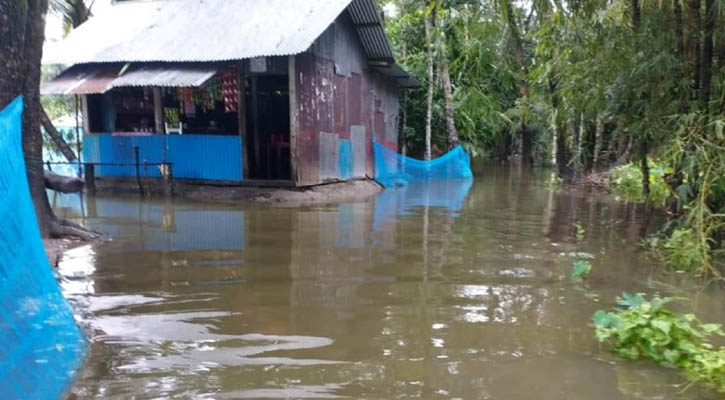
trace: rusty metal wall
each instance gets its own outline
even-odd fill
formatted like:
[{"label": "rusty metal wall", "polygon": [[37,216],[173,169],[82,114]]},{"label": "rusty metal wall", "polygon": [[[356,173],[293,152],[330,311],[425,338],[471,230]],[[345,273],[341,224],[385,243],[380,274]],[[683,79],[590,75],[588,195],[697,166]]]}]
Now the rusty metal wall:
[{"label": "rusty metal wall", "polygon": [[348,85],[349,79],[338,75],[333,76],[334,84],[334,91],[333,95],[334,109],[334,132],[338,134],[343,138],[350,138],[350,123],[348,114],[349,114],[347,105],[348,91]]},{"label": "rusty metal wall", "polygon": [[364,47],[357,32],[348,12],[344,11],[336,20],[334,24],[334,47],[333,59],[335,63],[335,73],[349,78],[352,74],[361,74],[366,67],[367,59]]},{"label": "rusty metal wall", "polygon": [[347,13],[343,13],[323,34],[308,51],[295,57],[297,118],[296,147],[296,184],[301,187],[331,181],[374,176],[373,140],[380,142],[397,152],[398,89],[392,80],[364,65],[365,53]]},{"label": "rusty metal wall", "polygon": [[373,143],[372,144],[374,135],[373,130],[374,114],[374,110],[373,106],[374,98],[370,76],[371,72],[367,70],[363,73],[362,82],[361,109],[362,124],[365,128],[366,160],[366,175],[373,178],[375,171],[374,166]]},{"label": "rusty metal wall", "polygon": [[362,125],[362,78],[361,74],[356,74],[354,72],[348,81],[348,101],[347,105],[348,109],[348,116],[350,125]]},{"label": "rusty metal wall", "polygon": [[295,56],[297,121],[297,131],[294,136],[296,143],[296,157],[295,161],[297,174],[296,184],[301,187],[321,183],[319,167],[319,140],[320,132],[332,132],[332,126],[332,85],[330,79],[332,66],[330,62],[325,62],[308,53]]},{"label": "rusty metal wall", "polygon": [[361,125],[351,125],[351,139],[352,165],[351,178],[364,178],[366,175],[366,163],[367,157],[366,134],[365,127]]},{"label": "rusty metal wall", "polygon": [[383,144],[393,151],[397,151],[398,133],[398,117],[399,111],[398,94],[398,90],[395,86],[390,84],[390,80],[380,73],[376,71],[370,71],[366,77],[371,85],[373,114],[373,129],[375,141]]},{"label": "rusty metal wall", "polygon": [[338,171],[339,159],[339,137],[337,134],[331,133],[320,132],[319,139],[319,178],[322,182],[338,180],[340,176]]}]

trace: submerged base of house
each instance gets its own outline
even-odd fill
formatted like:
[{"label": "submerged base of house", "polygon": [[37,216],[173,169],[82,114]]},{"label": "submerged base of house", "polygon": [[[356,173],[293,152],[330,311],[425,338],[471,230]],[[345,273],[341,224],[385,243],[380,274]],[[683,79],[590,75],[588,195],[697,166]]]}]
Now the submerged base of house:
[{"label": "submerged base of house", "polygon": [[[370,179],[360,179],[303,187],[294,187],[291,182],[281,181],[265,181],[263,185],[254,185],[252,181],[243,185],[223,183],[211,184],[207,182],[199,182],[183,180],[174,180],[173,185],[173,196],[197,201],[214,202],[237,205],[247,203],[252,203],[294,207],[294,206],[317,205],[334,203],[363,201],[370,198],[383,190],[382,186]],[[152,198],[165,198],[168,188],[163,180],[150,178],[141,180],[141,190],[136,179],[126,178],[97,178],[95,182],[96,193],[100,195],[139,195]]]}]

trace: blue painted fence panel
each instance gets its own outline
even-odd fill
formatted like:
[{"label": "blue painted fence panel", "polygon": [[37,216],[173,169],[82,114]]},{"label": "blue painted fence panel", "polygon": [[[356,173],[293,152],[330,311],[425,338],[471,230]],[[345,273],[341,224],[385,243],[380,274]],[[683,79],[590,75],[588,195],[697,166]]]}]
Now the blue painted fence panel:
[{"label": "blue painted fence panel", "polygon": [[353,159],[352,142],[350,139],[339,138],[339,155],[338,162],[339,178],[342,180],[348,180],[352,178],[354,161]]},{"label": "blue painted fence panel", "polygon": [[168,160],[173,163],[174,176],[179,178],[230,181],[239,181],[243,180],[242,167],[242,144],[241,137],[235,136],[188,135],[168,136]]},{"label": "blue painted fence panel", "polygon": [[159,167],[154,165],[144,166],[144,162],[154,164],[163,162],[163,147],[166,143],[166,161],[173,164],[173,173],[175,178],[226,181],[239,181],[243,180],[242,167],[242,142],[240,136],[188,135],[114,136],[106,134],[85,135],[83,154],[86,162],[95,163],[130,164],[126,166],[100,165],[96,170],[97,177],[134,177],[135,173],[133,147],[139,146],[140,175],[146,177],[160,177]]}]

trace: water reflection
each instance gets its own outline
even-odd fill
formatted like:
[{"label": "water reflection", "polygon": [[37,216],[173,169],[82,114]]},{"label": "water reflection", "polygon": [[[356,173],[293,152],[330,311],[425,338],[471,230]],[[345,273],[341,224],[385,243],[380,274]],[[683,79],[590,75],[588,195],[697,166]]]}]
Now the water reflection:
[{"label": "water reflection", "polygon": [[[653,270],[632,245],[641,234],[643,216],[636,208],[624,207],[600,198],[551,190],[538,176],[491,168],[476,183],[457,182],[387,191],[369,201],[322,207],[284,208],[238,207],[130,199],[88,199],[81,210],[76,199],[56,206],[60,213],[81,218],[94,228],[113,233],[114,240],[77,249],[59,265],[66,292],[79,305],[83,320],[94,330],[93,353],[73,393],[79,397],[127,398],[131,396],[199,398],[436,398],[547,399],[576,398],[598,399],[705,398],[712,395],[691,391],[679,394],[679,378],[658,368],[619,362],[595,344],[589,321],[601,298],[609,300],[623,290],[653,292]],[[575,285],[567,278],[572,261],[570,252],[587,252],[596,256],[588,288]],[[720,292],[701,293],[696,310],[709,320],[724,319]],[[587,232],[577,237],[577,224]]]}]

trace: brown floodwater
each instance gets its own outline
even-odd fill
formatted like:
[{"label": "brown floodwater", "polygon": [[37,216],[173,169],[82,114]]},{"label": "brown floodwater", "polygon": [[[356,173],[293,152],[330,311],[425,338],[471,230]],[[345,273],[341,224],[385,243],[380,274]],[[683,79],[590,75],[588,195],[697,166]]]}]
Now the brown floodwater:
[{"label": "brown floodwater", "polygon": [[[112,241],[81,246],[68,251],[58,268],[62,286],[90,337],[91,354],[73,387],[69,398],[138,399],[326,398],[535,399],[714,399],[719,397],[696,386],[685,391],[682,377],[675,371],[647,363],[618,360],[594,340],[591,316],[597,309],[613,307],[615,297],[623,291],[685,296],[691,300],[687,306],[708,322],[725,322],[725,290],[716,287],[702,288],[681,274],[665,273],[636,246],[642,234],[658,223],[658,217],[649,218],[641,209],[601,196],[549,188],[546,173],[527,175],[513,169],[490,167],[480,170],[476,181],[439,183],[386,191],[365,202],[298,208],[237,206],[131,198],[55,198],[57,212],[109,233]],[[586,284],[573,283],[569,275],[576,251],[592,254],[593,271]]]}]

